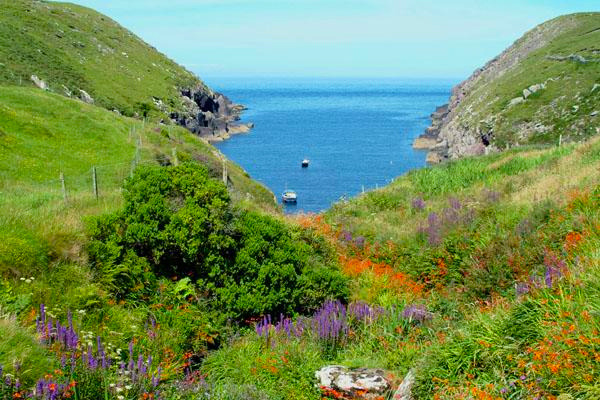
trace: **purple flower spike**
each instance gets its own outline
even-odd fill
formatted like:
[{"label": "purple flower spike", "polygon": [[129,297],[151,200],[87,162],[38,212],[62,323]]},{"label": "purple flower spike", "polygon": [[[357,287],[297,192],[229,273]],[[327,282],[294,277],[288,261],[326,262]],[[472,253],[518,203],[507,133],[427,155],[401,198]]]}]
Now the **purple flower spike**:
[{"label": "purple flower spike", "polygon": [[413,209],[420,211],[426,208],[426,204],[424,199],[420,197],[419,197],[412,199],[411,205]]},{"label": "purple flower spike", "polygon": [[402,313],[403,318],[419,322],[421,323],[425,321],[433,319],[433,314],[428,311],[424,305],[418,304],[413,304],[405,307]]}]

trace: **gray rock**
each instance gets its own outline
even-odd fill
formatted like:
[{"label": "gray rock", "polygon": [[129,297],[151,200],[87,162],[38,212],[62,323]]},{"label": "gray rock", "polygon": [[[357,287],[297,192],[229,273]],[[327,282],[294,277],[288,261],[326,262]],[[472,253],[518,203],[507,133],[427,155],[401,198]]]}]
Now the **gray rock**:
[{"label": "gray rock", "polygon": [[509,102],[509,107],[511,107],[522,103],[526,100],[522,97],[518,97],[513,99]]},{"label": "gray rock", "polygon": [[599,89],[600,89],[600,84],[594,84],[594,85],[591,91],[592,93]]},{"label": "gray rock", "polygon": [[595,111],[591,113],[590,116],[592,117],[596,117],[599,113],[598,111]]},{"label": "gray rock", "polygon": [[394,394],[393,400],[412,400],[412,388],[415,382],[415,378],[413,370],[410,370]]},{"label": "gray rock", "polygon": [[532,94],[537,92],[546,88],[546,86],[543,82],[542,84],[539,84],[531,85],[528,89]]},{"label": "gray rock", "polygon": [[523,98],[526,99],[532,94],[534,93],[528,89],[524,89],[523,92]]},{"label": "gray rock", "polygon": [[88,104],[94,104],[94,99],[85,91],[81,89],[79,89],[80,95],[80,99],[84,102]]},{"label": "gray rock", "polygon": [[391,387],[390,383],[385,377],[385,371],[378,369],[359,368],[351,370],[343,366],[337,365],[333,365],[324,367],[315,373],[317,380],[319,386],[337,390],[346,394],[357,398],[370,399],[386,395],[389,391]]},{"label": "gray rock", "polygon": [[69,89],[69,88],[64,85],[62,85],[62,87],[66,96],[69,97],[73,96],[72,95],[72,93]]},{"label": "gray rock", "polygon": [[39,88],[43,90],[48,90],[49,88],[46,82],[42,80],[35,75],[32,75],[30,79],[31,79],[34,84]]}]

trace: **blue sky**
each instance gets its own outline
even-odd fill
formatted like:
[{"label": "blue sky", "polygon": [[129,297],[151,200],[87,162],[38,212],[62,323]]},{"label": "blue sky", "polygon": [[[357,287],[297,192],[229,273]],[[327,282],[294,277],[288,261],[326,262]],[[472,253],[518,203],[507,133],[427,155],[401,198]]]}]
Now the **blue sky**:
[{"label": "blue sky", "polygon": [[599,11],[598,0],[385,0],[74,0],[73,2],[94,8],[110,16],[170,57],[203,77],[259,76],[416,77],[462,78],[500,52],[525,32],[541,22],[560,15],[580,11]]}]

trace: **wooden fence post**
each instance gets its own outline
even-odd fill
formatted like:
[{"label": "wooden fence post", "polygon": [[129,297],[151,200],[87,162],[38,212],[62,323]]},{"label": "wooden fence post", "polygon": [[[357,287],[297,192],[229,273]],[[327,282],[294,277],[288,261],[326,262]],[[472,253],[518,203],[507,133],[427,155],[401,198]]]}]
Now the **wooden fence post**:
[{"label": "wooden fence post", "polygon": [[228,174],[226,162],[227,161],[223,160],[223,182],[227,187],[228,181]]},{"label": "wooden fence post", "polygon": [[63,198],[66,202],[67,199],[67,194],[65,180],[63,172],[60,172],[60,179]]},{"label": "wooden fence post", "polygon": [[93,192],[96,199],[97,200],[99,196],[98,193],[97,175],[96,166],[92,167],[92,172],[93,188]]}]

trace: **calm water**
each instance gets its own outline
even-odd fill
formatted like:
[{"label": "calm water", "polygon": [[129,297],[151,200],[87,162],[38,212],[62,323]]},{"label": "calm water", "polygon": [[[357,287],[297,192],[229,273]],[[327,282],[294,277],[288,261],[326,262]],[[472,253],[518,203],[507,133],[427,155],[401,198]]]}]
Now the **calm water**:
[{"label": "calm water", "polygon": [[[235,102],[246,105],[248,109],[243,116],[244,121],[255,123],[255,128],[248,134],[237,136],[216,145],[223,153],[246,169],[252,177],[264,183],[280,198],[285,188],[297,191],[299,203],[295,206],[286,205],[286,212],[318,212],[328,208],[342,197],[354,196],[362,191],[363,186],[367,190],[389,183],[391,179],[408,171],[425,165],[425,152],[412,151],[411,142],[429,125],[429,116],[437,106],[447,102],[453,80],[407,80],[275,79],[207,79],[209,85],[227,95]],[[310,168],[301,168],[303,158],[310,158]]]}]

